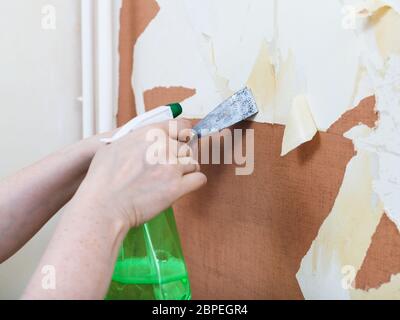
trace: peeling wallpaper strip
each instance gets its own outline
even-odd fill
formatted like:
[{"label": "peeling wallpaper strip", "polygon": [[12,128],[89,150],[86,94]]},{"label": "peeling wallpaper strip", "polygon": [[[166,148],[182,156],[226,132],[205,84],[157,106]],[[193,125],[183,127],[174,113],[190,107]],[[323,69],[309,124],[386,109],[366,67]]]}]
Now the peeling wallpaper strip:
[{"label": "peeling wallpaper strip", "polygon": [[295,60],[295,64],[306,84],[305,92],[309,99],[309,105],[318,129],[325,131],[339,118],[341,114],[350,109],[353,104],[352,97],[359,67],[360,50],[357,44],[357,40],[354,32],[345,29],[342,25],[343,16],[341,4],[337,1],[322,1],[314,0],[296,1],[284,0],[278,2],[278,21],[279,31],[277,41],[277,47],[282,57],[286,56],[289,48],[292,52]]},{"label": "peeling wallpaper strip", "polygon": [[293,150],[302,143],[306,141],[310,141],[314,137],[317,132],[317,128],[312,115],[307,98],[303,94],[294,98],[293,102],[293,106],[288,119],[284,134],[283,141],[282,151],[281,155],[283,156]]},{"label": "peeling wallpaper strip", "polygon": [[206,112],[206,106],[220,104],[221,97],[216,88],[215,82],[216,80],[211,66],[207,66],[204,62],[206,58],[202,56],[191,25],[189,21],[182,1],[176,0],[158,0],[158,4],[160,8],[158,15],[154,18],[136,42],[134,54],[134,62],[133,87],[136,94],[136,104],[138,113],[143,113],[145,109],[143,93],[156,87],[177,87],[196,88],[197,94],[188,100],[185,109],[191,112],[190,116],[197,118],[203,116]]},{"label": "peeling wallpaper strip", "polygon": [[384,202],[385,210],[388,215],[396,224],[400,229],[400,202],[399,198],[400,190],[400,172],[399,168],[400,152],[400,56],[392,56],[387,62],[384,70],[371,70],[374,81],[377,103],[377,109],[380,113],[380,117],[377,128],[366,137],[360,138],[355,140],[356,146],[374,154],[379,163],[378,176],[373,182],[373,186],[374,190]]}]

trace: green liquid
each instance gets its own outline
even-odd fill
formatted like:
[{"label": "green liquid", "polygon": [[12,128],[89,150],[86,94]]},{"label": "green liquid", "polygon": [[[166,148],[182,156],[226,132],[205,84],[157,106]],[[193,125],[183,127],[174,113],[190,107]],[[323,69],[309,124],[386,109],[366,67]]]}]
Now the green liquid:
[{"label": "green liquid", "polygon": [[176,258],[165,256],[165,260],[157,260],[157,265],[152,265],[147,257],[126,259],[117,262],[114,273],[112,282],[109,289],[106,299],[111,300],[191,300],[191,293],[189,281],[184,262]]}]

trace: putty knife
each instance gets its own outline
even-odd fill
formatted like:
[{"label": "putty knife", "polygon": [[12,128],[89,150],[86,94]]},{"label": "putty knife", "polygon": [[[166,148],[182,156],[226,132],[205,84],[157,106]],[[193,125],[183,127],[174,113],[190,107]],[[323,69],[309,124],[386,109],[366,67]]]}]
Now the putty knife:
[{"label": "putty knife", "polygon": [[236,93],[221,104],[196,125],[193,129],[194,132],[197,136],[199,138],[216,133],[224,129],[232,126],[257,114],[258,110],[254,96],[249,88],[244,88]]}]

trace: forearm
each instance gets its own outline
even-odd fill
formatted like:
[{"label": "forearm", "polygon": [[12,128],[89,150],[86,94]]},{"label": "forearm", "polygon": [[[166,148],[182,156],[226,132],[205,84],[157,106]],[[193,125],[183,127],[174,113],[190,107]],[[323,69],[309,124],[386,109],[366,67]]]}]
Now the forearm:
[{"label": "forearm", "polygon": [[[75,195],[64,210],[62,219],[46,252],[23,297],[27,299],[103,299],[110,283],[114,266],[120,246],[130,227],[138,226],[150,220],[181,197],[203,186],[207,181],[206,177],[199,172],[200,167],[185,157],[179,157],[178,150],[171,155],[170,163],[149,163],[145,156],[153,143],[146,138],[152,130],[162,128],[167,135],[171,122],[166,122],[158,126],[149,126],[127,136],[98,151],[93,160],[86,176]],[[41,272],[53,269],[56,273],[56,289],[42,288],[42,280],[48,278]],[[167,151],[169,146],[178,144],[176,139],[171,136],[166,139],[161,151]],[[182,128],[191,128],[185,121],[179,121]]]},{"label": "forearm", "polygon": [[[109,210],[97,206],[93,200],[83,200],[77,195],[67,206],[62,218],[50,244],[43,257],[40,264],[24,294],[23,299],[104,299],[109,285],[119,248],[129,228],[125,221],[114,218],[111,211],[104,214],[99,213],[100,210]],[[42,288],[42,280],[44,276],[42,270],[44,266],[49,266],[55,270],[56,289]]]},{"label": "forearm", "polygon": [[21,171],[0,183],[0,262],[4,261],[17,251],[36,234],[45,223],[69,201],[76,191],[85,175],[98,146],[96,140],[85,140],[64,149]]}]

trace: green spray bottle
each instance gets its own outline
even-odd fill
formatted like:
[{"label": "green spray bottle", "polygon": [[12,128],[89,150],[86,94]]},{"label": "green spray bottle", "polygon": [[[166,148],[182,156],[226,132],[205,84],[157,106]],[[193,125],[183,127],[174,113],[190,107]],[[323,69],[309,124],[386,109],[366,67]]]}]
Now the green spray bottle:
[{"label": "green spray bottle", "polygon": [[[131,229],[125,239],[120,249],[111,283],[105,299],[109,300],[191,300],[191,290],[186,266],[172,208],[169,208],[152,220],[140,227]],[[171,105],[157,108],[134,119],[118,131],[114,137],[102,142],[111,143],[119,139],[134,130],[140,127],[176,118],[182,113],[182,107],[178,104]]]}]

